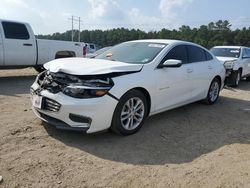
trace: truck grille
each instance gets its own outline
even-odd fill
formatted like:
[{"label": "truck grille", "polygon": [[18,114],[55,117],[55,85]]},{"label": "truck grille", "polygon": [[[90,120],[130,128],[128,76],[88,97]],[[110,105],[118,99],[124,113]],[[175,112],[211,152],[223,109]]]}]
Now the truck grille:
[{"label": "truck grille", "polygon": [[51,99],[45,98],[43,98],[43,104],[42,106],[43,110],[51,111],[54,112],[58,112],[60,109],[61,105],[57,102]]}]

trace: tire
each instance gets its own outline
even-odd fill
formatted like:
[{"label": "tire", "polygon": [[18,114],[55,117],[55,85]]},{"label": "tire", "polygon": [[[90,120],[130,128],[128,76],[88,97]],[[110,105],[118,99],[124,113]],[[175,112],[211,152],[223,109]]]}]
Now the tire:
[{"label": "tire", "polygon": [[207,104],[212,105],[212,104],[216,103],[219,97],[220,90],[221,84],[220,80],[218,78],[214,78],[210,85],[207,96],[205,101],[206,101]]},{"label": "tire", "polygon": [[250,76],[246,78],[246,81],[250,81]]},{"label": "tire", "polygon": [[231,76],[232,76],[232,87],[238,87],[241,79],[241,73],[242,75],[241,70],[239,70],[234,72],[233,72]]},{"label": "tire", "polygon": [[38,67],[34,67],[37,72],[40,73],[44,71],[46,69],[42,66],[36,66]]},{"label": "tire", "polygon": [[[137,90],[131,90],[124,94],[117,105],[114,113],[112,121],[111,130],[121,135],[126,136],[131,135],[135,133],[140,130],[148,113],[148,105],[147,100],[143,93]],[[136,110],[136,105],[138,110]]]}]

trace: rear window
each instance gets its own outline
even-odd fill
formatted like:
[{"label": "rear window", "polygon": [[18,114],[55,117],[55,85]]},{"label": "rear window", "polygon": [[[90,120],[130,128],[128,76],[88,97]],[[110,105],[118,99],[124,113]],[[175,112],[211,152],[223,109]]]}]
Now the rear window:
[{"label": "rear window", "polygon": [[207,61],[207,58],[204,50],[201,48],[194,46],[188,45],[188,49],[189,63],[190,63],[198,62]]},{"label": "rear window", "polygon": [[9,22],[2,22],[4,32],[5,36],[5,38],[12,39],[19,39],[26,40],[30,38],[28,31],[25,25],[24,24]]},{"label": "rear window", "polygon": [[206,56],[208,61],[213,60],[213,56],[209,53],[206,51],[205,52]]}]

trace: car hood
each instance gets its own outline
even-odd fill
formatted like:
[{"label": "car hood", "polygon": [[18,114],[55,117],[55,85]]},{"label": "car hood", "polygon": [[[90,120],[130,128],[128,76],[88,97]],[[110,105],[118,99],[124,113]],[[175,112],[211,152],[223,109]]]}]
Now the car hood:
[{"label": "car hood", "polygon": [[224,64],[226,61],[234,61],[238,59],[239,58],[227,57],[218,57],[217,55],[217,58],[220,62]]},{"label": "car hood", "polygon": [[142,69],[143,65],[137,64],[132,64],[115,61],[104,60],[98,59],[76,58],[65,58],[63,59],[57,59],[49,62],[44,65],[45,66],[43,67],[51,72],[57,73],[55,72],[62,72],[67,74],[78,75],[96,75],[112,73],[121,72],[130,72],[139,71]]}]

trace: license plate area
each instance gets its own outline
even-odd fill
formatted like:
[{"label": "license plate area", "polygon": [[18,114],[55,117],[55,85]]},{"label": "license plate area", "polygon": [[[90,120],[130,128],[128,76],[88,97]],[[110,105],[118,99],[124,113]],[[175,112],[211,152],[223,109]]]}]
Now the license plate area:
[{"label": "license plate area", "polygon": [[38,95],[33,95],[32,98],[32,105],[36,108],[41,109],[42,107],[42,101],[43,97]]}]

